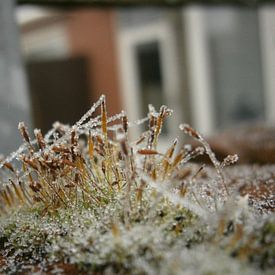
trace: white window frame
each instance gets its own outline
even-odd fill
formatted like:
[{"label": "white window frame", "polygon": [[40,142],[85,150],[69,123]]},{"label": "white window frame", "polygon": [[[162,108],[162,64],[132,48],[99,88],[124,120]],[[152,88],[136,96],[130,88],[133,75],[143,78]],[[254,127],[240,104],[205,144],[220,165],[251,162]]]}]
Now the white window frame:
[{"label": "white window frame", "polygon": [[[137,65],[137,61],[135,57],[135,52],[136,46],[152,42],[158,42],[160,46],[160,57],[164,96],[168,106],[174,110],[173,119],[167,123],[168,131],[168,137],[160,138],[160,148],[167,148],[167,141],[170,141],[176,134],[179,125],[183,118],[183,113],[179,103],[181,99],[180,70],[179,60],[177,58],[177,52],[175,32],[172,26],[168,21],[163,20],[139,26],[126,28],[118,30],[118,52],[120,71],[121,96],[123,105],[131,121],[141,118],[142,114],[141,98],[141,90],[138,77]],[[135,136],[140,134],[141,130],[135,127],[132,132]]]},{"label": "white window frame", "polygon": [[[204,8],[199,6],[191,6],[182,10],[182,21],[185,28],[184,39],[186,41],[187,61],[189,79],[191,112],[193,123],[197,129],[206,134],[211,134],[215,130],[215,123],[214,100],[212,90],[213,84],[211,81],[211,73],[209,63],[208,45],[207,45],[204,15]],[[266,121],[271,124],[275,122],[275,8],[271,6],[266,6],[259,9],[259,31],[260,37],[264,87],[263,96]]]}]

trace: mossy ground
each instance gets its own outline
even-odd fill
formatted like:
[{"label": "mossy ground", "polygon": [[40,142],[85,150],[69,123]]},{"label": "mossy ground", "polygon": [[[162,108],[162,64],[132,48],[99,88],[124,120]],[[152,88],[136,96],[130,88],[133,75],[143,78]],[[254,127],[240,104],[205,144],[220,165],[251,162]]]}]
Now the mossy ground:
[{"label": "mossy ground", "polygon": [[[225,167],[235,163],[238,159],[236,155],[230,155],[220,161],[216,158],[209,145],[197,131],[185,124],[180,126],[180,130],[197,140],[202,146],[194,148],[180,144],[176,138],[163,153],[158,147],[158,140],[164,120],[172,111],[163,105],[158,112],[150,105],[147,118],[130,125],[124,112],[113,117],[107,117],[105,97],[101,98],[73,127],[58,124],[44,137],[38,129],[34,131],[35,139],[31,140],[25,125],[20,122],[19,129],[25,142],[18,150],[0,164],[0,172],[5,175],[0,192],[0,246],[1,256],[0,260],[1,272],[5,274],[81,274],[274,274],[275,245],[274,238],[275,219],[274,214],[275,166],[245,166]],[[129,127],[149,121],[148,129],[135,140],[130,139]],[[190,160],[204,153],[212,161],[213,167],[189,163]],[[91,116],[99,106],[102,113],[96,117]]]},{"label": "mossy ground", "polygon": [[[43,213],[43,205],[15,209],[7,216],[1,218],[1,234],[2,272],[6,274],[12,274],[33,272],[38,270],[47,273],[68,273],[75,274],[79,273],[134,274],[271,274],[274,270],[275,248],[275,219],[272,213],[259,213],[256,209],[249,208],[234,217],[228,218],[224,215],[208,215],[208,222],[180,205],[173,204],[165,197],[159,197],[155,190],[148,188],[143,195],[143,202],[137,205],[135,196],[131,197],[133,206],[128,223],[125,224],[123,200],[120,193],[102,207],[97,207],[82,205],[76,207],[60,208],[50,213]],[[238,170],[241,177],[248,171],[249,167],[243,167]],[[266,172],[272,170],[269,166],[269,170],[261,167],[262,175],[258,170],[258,177],[262,177]],[[232,173],[236,178],[236,167]]]}]

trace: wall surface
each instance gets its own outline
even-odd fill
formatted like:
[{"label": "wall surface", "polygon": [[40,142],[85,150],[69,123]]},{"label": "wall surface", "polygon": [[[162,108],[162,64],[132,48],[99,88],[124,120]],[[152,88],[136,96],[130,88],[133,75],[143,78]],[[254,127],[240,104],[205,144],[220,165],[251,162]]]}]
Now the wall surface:
[{"label": "wall surface", "polygon": [[85,56],[88,60],[91,95],[91,103],[96,100],[103,92],[107,97],[107,106],[109,114],[118,113],[121,109],[121,105],[119,89],[117,66],[115,42],[115,33],[114,10],[105,9],[94,9],[76,10],[71,12],[68,18],[68,23],[67,25],[71,50],[73,56]]},{"label": "wall surface", "polygon": [[17,126],[19,121],[24,121],[30,126],[30,122],[29,103],[28,94],[24,71],[21,60],[20,51],[18,32],[14,16],[14,10],[13,1],[0,1],[0,79],[0,154],[7,154],[17,149],[17,147],[23,142],[18,131]]}]

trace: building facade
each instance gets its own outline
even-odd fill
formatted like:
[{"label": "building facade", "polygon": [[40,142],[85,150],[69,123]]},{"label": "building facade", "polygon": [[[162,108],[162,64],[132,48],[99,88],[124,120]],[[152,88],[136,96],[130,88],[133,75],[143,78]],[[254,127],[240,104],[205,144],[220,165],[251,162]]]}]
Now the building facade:
[{"label": "building facade", "polygon": [[[55,115],[50,119],[66,118],[67,113],[62,116],[62,109],[75,109],[75,116],[71,114],[67,122],[71,123],[81,113],[102,93],[107,94],[109,114],[118,113],[122,108],[126,110],[131,121],[146,116],[147,105],[152,102],[156,107],[165,104],[174,110],[173,120],[168,120],[164,133],[163,144],[178,134],[177,125],[182,122],[188,122],[205,134],[242,123],[266,122],[271,123],[275,121],[275,115],[273,105],[275,101],[275,85],[273,75],[275,61],[274,50],[274,19],[275,8],[265,7],[258,9],[242,9],[230,7],[209,8],[198,6],[190,6],[186,8],[171,9],[159,8],[82,9],[62,11],[52,10],[34,11],[32,16],[26,16],[26,11],[19,11],[19,21],[21,28],[22,49],[29,73],[29,77],[34,113],[37,118],[35,126],[42,128],[47,112],[43,115],[41,110],[51,106],[51,97],[56,99]],[[44,105],[39,103],[38,94],[45,93],[51,89],[52,93],[62,95],[55,98],[49,91],[48,100],[43,98]],[[61,76],[51,80],[50,72],[54,71]],[[76,104],[77,97],[81,102]],[[135,129],[136,134],[141,129]]]}]

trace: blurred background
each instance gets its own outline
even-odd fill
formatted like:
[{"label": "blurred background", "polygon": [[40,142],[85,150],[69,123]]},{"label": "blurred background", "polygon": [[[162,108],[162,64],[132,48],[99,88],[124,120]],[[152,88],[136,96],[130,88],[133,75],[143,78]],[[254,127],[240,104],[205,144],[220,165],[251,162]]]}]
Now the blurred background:
[{"label": "blurred background", "polygon": [[[167,142],[179,135],[178,124],[185,122],[189,123],[208,137],[211,144],[221,156],[236,151],[241,155],[244,162],[275,162],[275,106],[275,6],[265,5],[255,7],[186,5],[173,7],[137,6],[90,7],[86,6],[62,7],[26,5],[16,5],[14,1],[0,1],[0,153],[7,154],[16,149],[22,143],[17,129],[18,121],[25,121],[30,129],[41,128],[45,134],[56,120],[72,124],[79,119],[102,93],[106,94],[109,115],[117,113],[122,109],[126,110],[131,121],[146,116],[148,103],[152,103],[157,109],[164,103],[174,110],[173,118],[168,120],[161,142],[161,146],[168,146]],[[132,135],[137,134],[143,129],[134,129]]]}]

